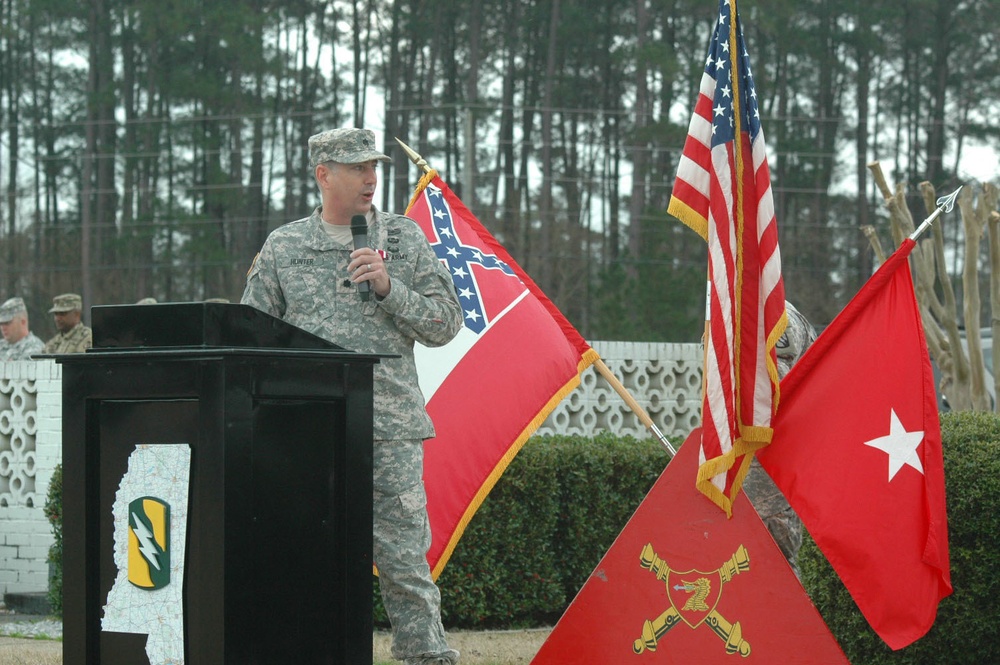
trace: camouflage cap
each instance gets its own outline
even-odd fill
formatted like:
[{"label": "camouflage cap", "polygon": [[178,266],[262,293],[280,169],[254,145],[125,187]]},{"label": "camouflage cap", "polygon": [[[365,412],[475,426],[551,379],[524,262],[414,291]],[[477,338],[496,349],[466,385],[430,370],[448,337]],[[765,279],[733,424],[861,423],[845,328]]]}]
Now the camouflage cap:
[{"label": "camouflage cap", "polygon": [[325,162],[332,161],[344,164],[354,164],[376,160],[387,162],[392,162],[391,158],[380,152],[376,148],[375,134],[372,130],[352,128],[339,128],[326,131],[313,136],[308,140],[310,165],[312,167]]},{"label": "camouflage cap", "polygon": [[82,310],[82,300],[80,295],[71,293],[58,295],[53,298],[53,306],[49,309],[49,313],[59,313],[77,310]]},{"label": "camouflage cap", "polygon": [[7,323],[13,320],[16,315],[27,312],[25,304],[22,298],[18,297],[12,297],[0,305],[0,323]]}]

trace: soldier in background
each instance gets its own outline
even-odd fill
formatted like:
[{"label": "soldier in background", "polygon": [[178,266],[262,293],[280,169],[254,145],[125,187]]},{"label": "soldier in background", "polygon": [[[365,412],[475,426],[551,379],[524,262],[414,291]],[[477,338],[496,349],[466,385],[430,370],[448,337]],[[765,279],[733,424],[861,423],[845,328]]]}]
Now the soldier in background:
[{"label": "soldier in background", "polygon": [[[783,495],[761,466],[755,456],[751,463],[751,468],[742,487],[797,576],[801,577],[797,561],[797,555],[802,543],[802,522]],[[778,371],[779,378],[783,378],[817,337],[815,330],[808,320],[790,303],[786,302],[788,323],[784,333],[776,344]]]},{"label": "soldier in background", "polygon": [[44,344],[37,336],[30,332],[29,327],[27,310],[23,299],[19,297],[14,297],[9,299],[0,306],[0,328],[3,338],[0,342],[0,361],[28,360],[31,356],[42,352]]},{"label": "soldier in background", "polygon": [[82,306],[81,295],[69,293],[58,295],[53,298],[53,306],[49,309],[49,313],[53,314],[56,327],[59,331],[55,336],[46,342],[44,349],[44,353],[81,353],[92,346],[92,330],[81,322]]}]

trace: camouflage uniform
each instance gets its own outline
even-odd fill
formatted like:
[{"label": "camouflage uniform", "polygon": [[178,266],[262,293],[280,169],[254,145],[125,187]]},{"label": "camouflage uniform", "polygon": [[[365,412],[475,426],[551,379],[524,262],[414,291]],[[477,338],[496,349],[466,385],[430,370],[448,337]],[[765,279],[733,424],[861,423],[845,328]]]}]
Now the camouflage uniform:
[{"label": "camouflage uniform", "polygon": [[[44,353],[81,353],[92,347],[92,330],[79,321],[74,327],[65,333],[60,332],[45,343]],[[73,293],[59,294],[53,298],[53,306],[48,310],[50,314],[63,314],[69,312],[79,312],[82,308],[82,300],[80,295]]]},{"label": "camouflage uniform", "polygon": [[790,303],[786,301],[786,307],[788,318],[788,323],[785,331],[776,344],[776,351],[779,377],[783,378],[802,355],[816,339],[817,335],[811,323]]},{"label": "camouflage uniform", "polygon": [[[41,352],[44,346],[41,340],[27,329],[27,310],[23,299],[19,297],[12,297],[0,305],[0,324],[9,324],[15,326],[14,330],[8,329],[7,334],[14,335],[21,333],[23,328],[24,336],[12,344],[0,336],[0,361],[7,361],[28,360],[33,355]],[[15,319],[23,318],[23,322],[13,323]]]},{"label": "camouflage uniform", "polygon": [[69,331],[65,333],[60,332],[46,342],[44,349],[44,353],[81,353],[92,347],[92,330],[81,322],[77,324]]},{"label": "camouflage uniform", "polygon": [[385,263],[391,277],[392,289],[386,298],[361,301],[356,284],[348,279],[347,267],[353,246],[341,245],[322,230],[321,210],[317,208],[310,217],[279,227],[268,237],[248,274],[242,301],[354,352],[396,354],[402,357],[385,359],[375,366],[374,433],[375,440],[422,440],[435,435],[418,383],[413,353],[414,339],[427,347],[443,346],[455,336],[462,326],[461,311],[450,275],[431,249],[418,225],[408,218],[377,211],[368,233],[371,246],[386,249]]},{"label": "camouflage uniform", "polygon": [[[746,493],[795,573],[800,576],[797,560],[797,554],[802,542],[802,525],[799,518],[755,457],[751,463],[751,469],[743,484]],[[816,338],[815,330],[806,318],[794,308],[791,303],[785,302],[789,321],[785,332],[776,344],[778,371],[779,377],[784,377],[799,358]]]},{"label": "camouflage uniform", "polygon": [[7,361],[28,360],[31,356],[43,352],[44,342],[30,331],[26,336],[13,344],[9,344],[6,340],[0,340],[0,361]]},{"label": "camouflage uniform", "polygon": [[[448,664],[457,662],[458,652],[448,648],[440,616],[440,593],[432,579],[426,557],[431,538],[423,480],[423,440],[435,434],[419,388],[413,351],[415,340],[430,348],[448,343],[462,327],[461,310],[450,275],[432,251],[419,227],[406,217],[373,210],[369,218],[369,246],[385,250],[384,261],[392,283],[387,297],[362,301],[346,270],[353,247],[341,244],[325,233],[319,207],[310,217],[284,225],[270,234],[249,272],[242,301],[348,349],[368,353],[398,354],[399,358],[384,359],[374,367],[374,524],[374,560],[379,569],[382,597],[392,625],[394,657],[407,663]],[[312,162],[325,161],[341,156],[335,151],[313,151]]]}]

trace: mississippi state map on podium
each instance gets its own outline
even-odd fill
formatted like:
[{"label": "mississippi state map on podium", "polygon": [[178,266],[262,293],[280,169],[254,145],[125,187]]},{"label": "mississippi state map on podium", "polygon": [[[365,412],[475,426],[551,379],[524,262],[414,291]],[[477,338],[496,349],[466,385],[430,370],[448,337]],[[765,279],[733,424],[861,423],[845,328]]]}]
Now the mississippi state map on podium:
[{"label": "mississippi state map on podium", "polygon": [[114,558],[117,574],[107,598],[101,625],[102,631],[147,634],[146,653],[150,665],[183,665],[185,652],[183,588],[191,459],[191,446],[184,444],[138,444],[128,458],[128,468],[117,490],[112,510],[114,518]]},{"label": "mississippi state map on podium", "polygon": [[849,664],[845,656],[744,493],[738,494],[731,519],[695,488],[700,429],[688,437],[580,591],[533,660],[533,665],[646,665],[776,664]]}]

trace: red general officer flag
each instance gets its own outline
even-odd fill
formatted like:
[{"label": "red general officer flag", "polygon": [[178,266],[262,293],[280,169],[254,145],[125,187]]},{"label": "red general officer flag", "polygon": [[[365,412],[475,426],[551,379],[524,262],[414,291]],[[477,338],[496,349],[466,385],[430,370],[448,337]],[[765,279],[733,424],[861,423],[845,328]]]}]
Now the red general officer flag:
[{"label": "red general officer flag", "polygon": [[767,158],[748,53],[743,38],[735,0],[720,0],[718,20],[713,34],[699,92],[668,210],[708,241],[709,277],[701,463],[695,485],[730,515],[733,500],[747,474],[754,451],[771,441],[771,420],[778,401],[778,381],[775,347],[787,324],[777,231]]},{"label": "red general officer flag", "polygon": [[437,435],[425,445],[425,483],[433,541],[427,558],[435,578],[439,575],[473,515],[521,447],[561,400],[579,384],[580,373],[600,357],[434,171],[422,178],[406,213],[420,225],[435,252],[451,273],[464,315],[464,327],[451,343],[436,349],[418,347],[416,357],[420,383]]},{"label": "red general officer flag", "polygon": [[944,476],[939,419],[930,362],[907,260],[914,243],[908,239],[884,264],[807,351],[782,382],[783,404],[775,420],[773,443],[758,457],[842,580],[871,626],[891,648],[901,649],[924,635],[934,622],[939,601],[951,593]]}]

